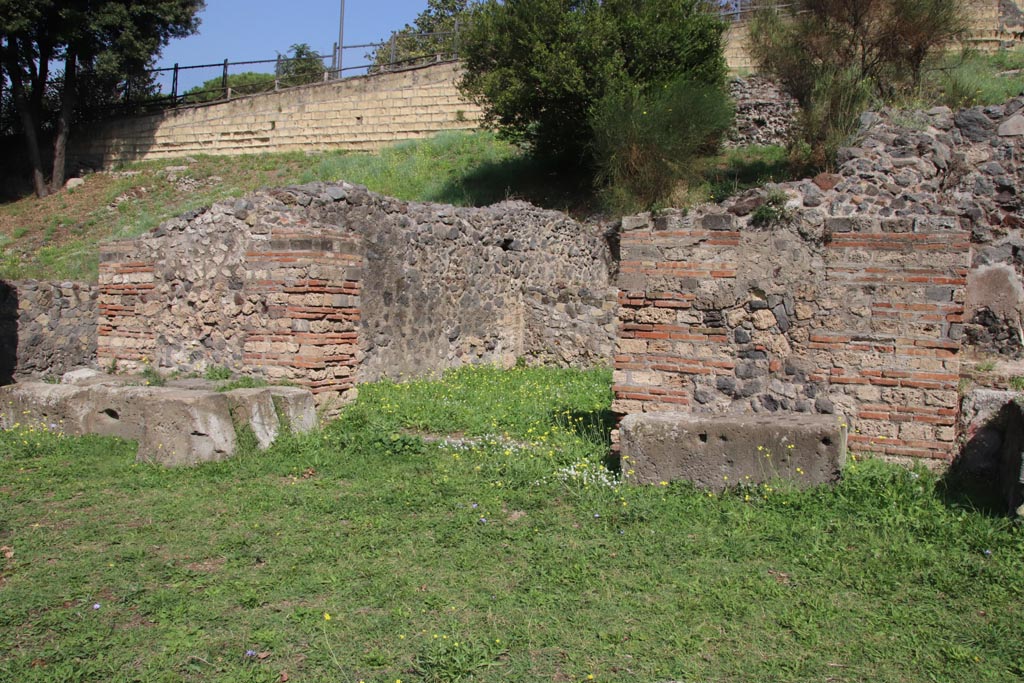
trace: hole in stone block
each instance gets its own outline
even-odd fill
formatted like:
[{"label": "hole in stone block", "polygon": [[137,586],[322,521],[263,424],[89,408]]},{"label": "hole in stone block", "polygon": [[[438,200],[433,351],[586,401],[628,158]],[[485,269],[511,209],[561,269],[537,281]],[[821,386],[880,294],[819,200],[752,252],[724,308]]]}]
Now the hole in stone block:
[{"label": "hole in stone block", "polygon": [[699,433],[699,438],[702,443],[707,443],[708,439],[708,434],[706,433]]},{"label": "hole in stone block", "polygon": [[117,420],[119,419],[119,414],[115,409],[109,408],[102,411],[103,414],[112,419]]},{"label": "hole in stone block", "polygon": [[831,438],[827,436],[822,438],[821,443],[825,446],[831,446],[832,442]]},{"label": "hole in stone block", "polygon": [[728,439],[726,435],[722,434],[718,437],[719,442],[724,443],[728,441]]}]

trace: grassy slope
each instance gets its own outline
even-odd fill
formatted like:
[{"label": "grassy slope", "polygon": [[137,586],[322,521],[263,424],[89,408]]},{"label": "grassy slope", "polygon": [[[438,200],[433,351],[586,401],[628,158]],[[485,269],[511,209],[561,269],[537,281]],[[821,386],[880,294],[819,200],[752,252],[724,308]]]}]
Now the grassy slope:
[{"label": "grassy slope", "polygon": [[[475,369],[450,374],[441,382],[365,385],[356,404],[321,434],[287,439],[262,455],[248,449],[230,462],[174,471],[134,464],[130,445],[98,438],[66,439],[32,429],[0,433],[0,667],[0,680],[178,681],[300,681],[749,681],[1012,681],[1024,678],[1018,631],[1024,612],[1024,535],[1020,526],[946,501],[929,475],[871,462],[852,464],[840,486],[801,492],[763,486],[712,497],[682,485],[621,488],[600,464],[606,445],[601,419],[610,399],[608,372]],[[420,440],[421,433],[459,433],[462,441],[448,446]]]},{"label": "grassy slope", "polygon": [[[83,187],[39,200],[30,197],[0,205],[0,278],[95,279],[97,244],[102,240],[135,236],[180,213],[266,186],[279,186],[315,180],[347,180],[367,185],[371,190],[404,199],[479,206],[510,198],[523,198],[541,206],[587,215],[599,208],[591,187],[532,161],[515,148],[486,133],[445,134],[429,140],[399,144],[376,155],[333,153],[310,155],[296,153],[233,157],[199,157],[189,162],[178,159],[135,164],[126,169],[131,175],[93,174]],[[942,101],[953,106],[1001,102],[1021,92],[1024,82],[1024,51],[984,55],[948,56],[927,74],[919,92],[903,93],[906,107],[921,107]],[[769,147],[734,151],[697,162],[697,179],[690,188],[680,188],[673,199],[685,204],[719,199],[770,180],[781,182],[807,170],[791,165],[783,148]]]},{"label": "grassy slope", "polygon": [[[226,157],[198,157],[190,162],[178,159],[134,164],[115,174],[99,173],[88,176],[82,187],[39,200],[31,196],[0,206],[0,277],[10,279],[96,279],[98,243],[105,240],[136,236],[181,213],[263,187],[342,179],[362,184],[379,193],[408,200],[481,206],[511,198],[524,198],[538,205],[586,214],[594,210],[594,199],[585,188],[525,157],[521,152],[488,133],[448,133],[428,140],[402,143],[373,155],[335,152],[313,155],[295,153]],[[695,198],[721,197],[724,192],[786,174],[785,157],[779,148],[766,148],[705,160],[707,181],[689,193]]]}]

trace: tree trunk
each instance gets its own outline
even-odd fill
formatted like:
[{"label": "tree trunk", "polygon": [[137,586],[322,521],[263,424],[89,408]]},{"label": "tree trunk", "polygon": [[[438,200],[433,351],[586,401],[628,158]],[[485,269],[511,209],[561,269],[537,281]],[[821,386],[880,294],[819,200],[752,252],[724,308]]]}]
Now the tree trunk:
[{"label": "tree trunk", "polygon": [[45,98],[47,83],[49,76],[49,61],[52,55],[52,48],[45,43],[40,43],[38,47],[38,67],[30,70],[31,89],[30,98],[31,114],[36,124],[36,135],[41,136],[43,123],[43,103]]},{"label": "tree trunk", "polygon": [[22,81],[23,74],[18,63],[18,46],[16,40],[9,38],[5,64],[11,83],[11,89],[15,107],[21,120],[32,174],[33,187],[38,197],[44,197],[49,193],[43,173],[42,162],[36,129],[37,122],[33,118],[31,111],[31,104],[25,91]]},{"label": "tree trunk", "polygon": [[55,192],[60,190],[63,186],[66,168],[66,147],[77,99],[77,59],[76,52],[69,48],[66,53],[60,115],[58,120],[54,142],[53,167],[50,186],[51,191]]}]

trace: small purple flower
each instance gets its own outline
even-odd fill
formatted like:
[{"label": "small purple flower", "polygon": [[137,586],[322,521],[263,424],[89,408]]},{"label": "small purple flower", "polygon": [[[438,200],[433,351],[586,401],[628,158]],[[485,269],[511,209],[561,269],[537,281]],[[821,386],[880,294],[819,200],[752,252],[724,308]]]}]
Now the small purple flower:
[{"label": "small purple flower", "polygon": [[94,603],[92,607],[93,610],[98,610],[101,608],[101,604],[99,603]]},{"label": "small purple flower", "polygon": [[475,509],[476,508],[478,507],[478,503],[475,502],[471,504],[471,507]]},{"label": "small purple flower", "polygon": [[486,518],[482,517],[479,520],[480,523],[484,524],[488,523],[487,522]]},{"label": "small purple flower", "polygon": [[250,658],[256,657],[257,653],[255,650],[249,649],[245,651],[245,657]]},{"label": "small purple flower", "polygon": [[992,551],[989,549],[987,549],[983,551],[983,553],[986,557],[990,557],[992,555]]},{"label": "small purple flower", "polygon": [[598,513],[594,513],[594,518],[600,518],[600,514]]}]

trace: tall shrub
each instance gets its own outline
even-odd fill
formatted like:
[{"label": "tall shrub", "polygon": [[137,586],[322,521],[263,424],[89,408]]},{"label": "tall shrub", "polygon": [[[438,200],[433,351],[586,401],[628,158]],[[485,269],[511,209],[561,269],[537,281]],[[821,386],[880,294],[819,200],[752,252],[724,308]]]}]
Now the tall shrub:
[{"label": "tall shrub", "polygon": [[[556,160],[564,166],[593,172],[601,165],[600,179],[619,179],[635,165],[622,163],[625,158],[639,150],[656,148],[655,139],[670,140],[670,131],[653,131],[653,120],[666,127],[684,120],[685,101],[674,100],[676,117],[652,117],[644,123],[633,116],[647,105],[649,113],[659,107],[668,113],[667,97],[684,97],[698,90],[680,86],[684,81],[703,90],[722,89],[726,70],[722,49],[723,24],[712,3],[698,0],[487,0],[475,8],[460,51],[465,61],[465,74],[460,86],[465,96],[483,107],[486,123],[505,138],[528,145],[536,155]],[[625,125],[623,132],[633,142],[616,147],[615,126]],[[701,147],[707,141],[702,131],[701,145],[673,144],[677,153]]]},{"label": "tall shrub", "polygon": [[713,151],[722,135],[730,126],[733,113],[732,102],[721,88],[693,81],[686,77],[681,77],[659,88],[640,89],[629,85],[610,90],[596,105],[591,115],[594,154],[598,181],[609,207],[623,211],[654,205],[671,195],[677,180],[688,177],[692,159],[699,154]]},{"label": "tall shrub", "polygon": [[751,51],[762,70],[775,76],[804,109],[802,135],[819,159],[827,157],[839,134],[855,125],[856,116],[872,100],[885,101],[918,86],[928,60],[962,35],[966,28],[963,0],[793,0],[783,11],[770,6],[756,14],[751,24]]}]

